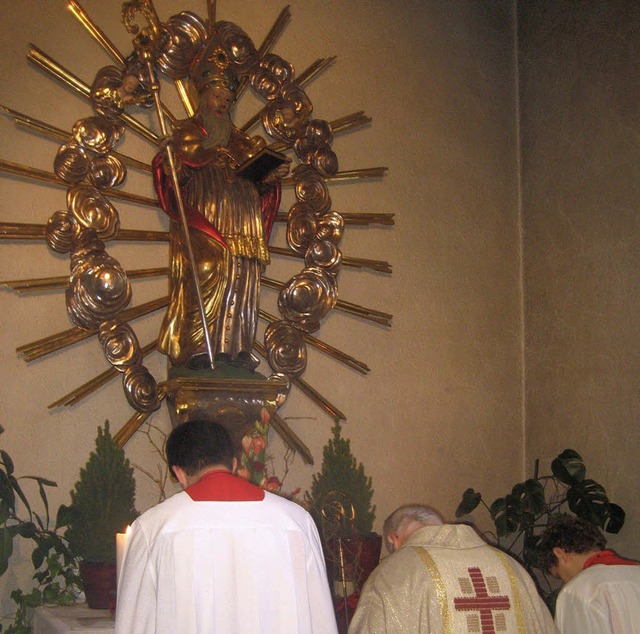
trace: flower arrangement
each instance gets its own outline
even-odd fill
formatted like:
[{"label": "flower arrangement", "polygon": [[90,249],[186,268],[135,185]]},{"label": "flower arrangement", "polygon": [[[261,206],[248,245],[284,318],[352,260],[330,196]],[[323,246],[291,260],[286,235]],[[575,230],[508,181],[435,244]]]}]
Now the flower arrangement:
[{"label": "flower arrangement", "polygon": [[242,438],[242,452],[239,462],[237,475],[244,478],[266,490],[283,496],[292,499],[300,492],[299,488],[289,493],[283,493],[282,489],[284,480],[288,471],[288,452],[285,456],[285,463],[286,467],[285,474],[281,479],[272,473],[269,467],[269,460],[267,455],[268,433],[270,426],[270,412],[265,408],[261,408],[260,419],[255,421],[254,429]]}]

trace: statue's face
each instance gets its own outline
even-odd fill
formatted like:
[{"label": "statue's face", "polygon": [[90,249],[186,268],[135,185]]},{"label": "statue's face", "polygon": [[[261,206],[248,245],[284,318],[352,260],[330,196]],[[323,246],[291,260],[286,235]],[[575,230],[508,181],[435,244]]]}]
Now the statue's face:
[{"label": "statue's face", "polygon": [[207,88],[201,98],[205,100],[205,108],[207,112],[213,115],[217,118],[222,119],[228,117],[234,100],[234,94],[230,91],[223,87],[218,85],[212,85]]}]

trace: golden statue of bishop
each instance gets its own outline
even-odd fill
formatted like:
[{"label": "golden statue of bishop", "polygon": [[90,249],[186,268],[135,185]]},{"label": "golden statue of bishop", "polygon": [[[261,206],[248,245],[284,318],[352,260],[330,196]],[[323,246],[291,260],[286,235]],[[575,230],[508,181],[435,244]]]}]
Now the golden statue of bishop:
[{"label": "golden statue of bishop", "polygon": [[[204,308],[216,365],[222,362],[254,370],[259,361],[251,354],[256,332],[261,272],[269,260],[267,242],[280,203],[281,191],[280,181],[289,171],[289,163],[283,163],[257,182],[238,175],[237,168],[265,147],[265,140],[259,136],[250,137],[234,126],[231,119],[231,110],[236,97],[238,82],[231,59],[216,31],[210,35],[207,46],[191,65],[190,77],[199,97],[198,112],[194,117],[175,124],[171,139],[178,170],[178,178],[188,224]],[[200,309],[183,237],[180,229],[173,187],[161,151],[154,160],[154,183],[162,208],[172,219],[170,246],[170,303],[161,328],[158,346],[174,365],[196,369],[210,367]]]}]

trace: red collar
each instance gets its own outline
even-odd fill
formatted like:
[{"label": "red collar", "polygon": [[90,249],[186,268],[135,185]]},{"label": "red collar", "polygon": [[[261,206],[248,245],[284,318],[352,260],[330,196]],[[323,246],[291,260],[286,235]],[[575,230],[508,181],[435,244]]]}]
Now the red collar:
[{"label": "red collar", "polygon": [[185,489],[188,495],[195,501],[262,501],[265,496],[264,490],[247,481],[224,470],[214,470],[208,472],[199,480]]},{"label": "red collar", "polygon": [[640,565],[640,562],[620,557],[613,550],[603,550],[596,553],[587,559],[584,564],[583,569],[585,569],[591,566],[599,564],[610,565]]}]

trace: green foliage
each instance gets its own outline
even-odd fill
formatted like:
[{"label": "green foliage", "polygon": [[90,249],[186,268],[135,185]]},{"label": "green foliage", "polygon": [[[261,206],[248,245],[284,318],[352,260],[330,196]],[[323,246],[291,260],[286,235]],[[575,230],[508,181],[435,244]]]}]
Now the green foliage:
[{"label": "green foliage", "polygon": [[[34,544],[31,558],[34,569],[33,579],[35,586],[27,593],[20,589],[12,590],[11,597],[18,606],[11,622],[5,630],[0,624],[0,631],[9,634],[27,634],[31,631],[29,623],[32,609],[46,603],[66,604],[74,602],[81,589],[76,560],[70,552],[66,539],[59,534],[64,525],[64,519],[58,514],[55,527],[50,529],[50,520],[47,487],[56,487],[56,483],[38,476],[28,476],[16,477],[13,460],[6,451],[0,449],[0,576],[6,572],[13,552],[15,539],[29,540]],[[39,514],[34,510],[20,483],[29,480],[37,483],[39,496],[44,512]],[[24,508],[22,517],[17,513],[20,502]],[[4,431],[0,425],[0,434]]]},{"label": "green foliage", "polygon": [[337,422],[332,429],[333,435],[323,449],[323,460],[320,472],[313,475],[310,493],[305,494],[305,501],[318,525],[321,525],[321,510],[323,503],[331,493],[338,492],[345,495],[353,506],[355,513],[354,528],[357,533],[364,535],[371,533],[375,516],[375,506],[370,506],[373,494],[372,481],[370,477],[366,477],[362,463],[357,463],[355,457],[351,454],[350,441],[341,437],[341,425]]},{"label": "green foliage", "polygon": [[95,451],[91,452],[85,467],[81,469],[79,479],[71,492],[71,506],[61,507],[60,512],[68,526],[66,534],[70,548],[74,555],[88,562],[101,563],[115,563],[116,559],[115,537],[118,532],[122,532],[138,515],[135,509],[135,482],[132,468],[123,450],[116,445],[111,436],[107,420],[103,429],[98,426]]},{"label": "green foliage", "polygon": [[541,594],[552,604],[554,597],[554,585],[546,570],[540,567],[537,557],[536,548],[541,535],[549,522],[558,516],[572,514],[584,519],[610,533],[618,533],[625,521],[625,512],[621,507],[609,501],[604,487],[595,481],[586,478],[586,468],[580,455],[572,449],[566,449],[551,462],[552,475],[539,476],[537,460],[534,477],[513,486],[510,493],[497,499],[488,507],[484,501],[480,492],[470,488],[465,491],[456,512],[458,518],[471,513],[482,503],[488,511],[495,526],[495,532],[487,533],[497,545],[520,561],[538,583]]}]

